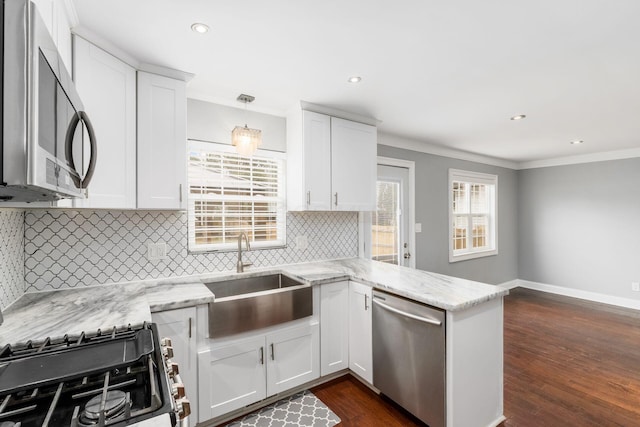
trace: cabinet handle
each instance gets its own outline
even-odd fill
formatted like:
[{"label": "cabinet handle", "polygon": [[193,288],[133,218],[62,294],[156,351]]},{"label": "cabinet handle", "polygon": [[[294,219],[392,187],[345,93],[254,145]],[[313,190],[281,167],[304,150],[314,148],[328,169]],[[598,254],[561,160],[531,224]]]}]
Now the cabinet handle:
[{"label": "cabinet handle", "polygon": [[180,184],[179,185],[179,202],[182,203],[183,199],[183,195],[182,186],[184,185]]},{"label": "cabinet handle", "polygon": [[338,203],[338,194],[336,191],[334,198],[335,196],[335,204],[337,207]]},{"label": "cabinet handle", "polygon": [[188,322],[188,337],[191,338],[192,336],[192,319],[193,318],[189,317]]},{"label": "cabinet handle", "polygon": [[310,205],[310,191],[307,191],[306,200],[307,198],[306,202],[307,200],[307,205]]},{"label": "cabinet handle", "polygon": [[368,302],[368,295],[365,294],[364,303],[364,307],[365,311],[367,311],[369,307]]},{"label": "cabinet handle", "polygon": [[260,348],[260,364],[264,365],[264,348],[262,345]]},{"label": "cabinet handle", "polygon": [[271,360],[275,360],[274,345],[273,343],[270,344],[271,356]]}]

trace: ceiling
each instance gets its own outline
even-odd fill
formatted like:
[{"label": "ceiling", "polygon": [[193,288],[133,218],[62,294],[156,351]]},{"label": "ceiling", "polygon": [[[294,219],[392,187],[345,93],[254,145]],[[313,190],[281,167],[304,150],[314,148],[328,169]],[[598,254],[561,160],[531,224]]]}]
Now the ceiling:
[{"label": "ceiling", "polygon": [[[74,0],[80,26],[113,44],[139,61],[194,73],[188,87],[188,96],[233,105],[238,94],[247,92],[257,98],[250,108],[282,116],[300,100],[374,117],[380,121],[379,130],[428,144],[518,162],[640,148],[640,2],[636,0],[542,0],[525,2],[514,0],[457,0],[445,1],[423,0],[315,0]],[[199,35],[189,28],[195,22],[207,23],[211,31]],[[347,78],[355,75],[363,77],[359,84],[348,83]],[[513,121],[509,117],[525,113],[525,120]],[[585,140],[581,145],[570,145],[572,140]]]}]

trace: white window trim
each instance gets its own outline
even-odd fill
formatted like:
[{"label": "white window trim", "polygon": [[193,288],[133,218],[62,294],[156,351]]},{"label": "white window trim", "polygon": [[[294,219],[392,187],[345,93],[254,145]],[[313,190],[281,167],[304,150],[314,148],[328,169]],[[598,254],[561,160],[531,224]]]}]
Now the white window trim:
[{"label": "white window trim", "polygon": [[[286,161],[287,157],[285,153],[277,151],[259,149],[255,152],[255,156],[269,158],[278,159],[283,162],[283,171],[279,181],[279,185],[284,196],[284,219],[285,223],[281,240],[273,242],[250,242],[251,250],[287,248],[287,235],[286,216],[287,212],[286,205]],[[212,150],[225,153],[237,153],[236,148],[228,144],[190,139],[187,144],[187,151],[192,145],[207,150]],[[213,248],[209,247],[195,248],[193,247],[189,237],[189,230],[187,230],[187,240],[188,252],[196,254],[210,253],[237,252],[237,243],[230,243]],[[190,206],[191,202],[189,196],[189,183],[187,182],[187,202]],[[187,211],[189,217],[192,208],[188,206]],[[191,220],[187,219],[187,228]]]},{"label": "white window trim", "polygon": [[[449,169],[448,188],[448,210],[449,262],[451,263],[495,255],[498,255],[498,175],[475,172],[455,169]],[[493,248],[489,249],[477,250],[461,254],[454,255],[453,240],[453,198],[452,185],[454,181],[472,182],[480,184],[495,185],[493,205]]]}]

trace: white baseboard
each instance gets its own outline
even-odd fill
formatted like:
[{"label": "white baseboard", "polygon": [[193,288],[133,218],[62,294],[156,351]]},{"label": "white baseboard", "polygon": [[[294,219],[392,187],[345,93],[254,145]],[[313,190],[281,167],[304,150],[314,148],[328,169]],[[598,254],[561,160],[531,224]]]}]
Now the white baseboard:
[{"label": "white baseboard", "polygon": [[[541,283],[518,279],[507,283],[510,284],[517,281],[517,286],[529,289],[541,291],[581,299],[601,303],[640,310],[640,300],[628,298],[612,296],[595,292],[588,291]],[[503,287],[505,284],[497,285]],[[512,287],[507,289],[514,289]]]},{"label": "white baseboard", "polygon": [[504,421],[506,420],[506,416],[502,415],[501,416],[488,425],[487,427],[496,427]]},{"label": "white baseboard", "polygon": [[517,287],[520,286],[519,281],[518,279],[515,279],[513,280],[496,285],[496,286],[500,288],[509,290]]}]

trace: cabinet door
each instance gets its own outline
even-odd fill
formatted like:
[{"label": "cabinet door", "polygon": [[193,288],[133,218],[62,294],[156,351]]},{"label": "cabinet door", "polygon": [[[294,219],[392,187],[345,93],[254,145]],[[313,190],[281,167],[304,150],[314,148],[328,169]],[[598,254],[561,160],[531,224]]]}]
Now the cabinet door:
[{"label": "cabinet door", "polygon": [[185,82],[145,72],[138,71],[138,126],[137,177],[138,181],[137,204],[138,209],[186,209],[186,95]]},{"label": "cabinet door", "polygon": [[[178,363],[179,367],[179,373],[185,388],[186,397],[190,400],[191,404],[192,413],[197,414],[197,401],[198,387],[197,364],[195,318],[196,320],[196,307],[185,308],[154,313],[152,315],[152,320],[157,326],[161,338],[167,337],[171,339],[174,354],[173,361]],[[195,425],[196,417],[194,416],[190,424]]]},{"label": "cabinet door", "polygon": [[349,368],[355,373],[371,384],[373,380],[372,371],[372,319],[371,300],[372,290],[369,286],[349,281]]},{"label": "cabinet door", "polygon": [[324,376],[345,369],[349,368],[349,306],[348,302],[349,294],[349,288],[348,281],[339,282],[322,285],[320,289],[321,300],[320,317],[320,321],[321,375]]},{"label": "cabinet door", "polygon": [[199,405],[198,421],[203,422],[263,399],[266,397],[265,366],[267,355],[264,336],[238,341],[221,347],[214,347],[198,353],[199,385],[198,401]]},{"label": "cabinet door", "polygon": [[369,125],[331,117],[331,128],[332,200],[333,209],[345,211],[372,211],[376,209],[377,149],[377,131],[375,126]]},{"label": "cabinet door", "polygon": [[331,118],[325,115],[308,111],[303,111],[303,138],[304,174],[306,209],[311,210],[331,210]]},{"label": "cabinet door", "polygon": [[98,148],[96,167],[92,180],[88,188],[88,198],[75,201],[75,207],[98,208],[135,209],[136,205],[136,74],[133,68],[77,35],[74,39],[74,78],[77,89],[96,133]]},{"label": "cabinet door", "polygon": [[271,396],[315,379],[319,377],[319,329],[317,324],[307,324],[266,335],[267,351],[267,396]]}]

